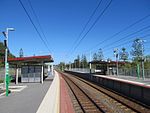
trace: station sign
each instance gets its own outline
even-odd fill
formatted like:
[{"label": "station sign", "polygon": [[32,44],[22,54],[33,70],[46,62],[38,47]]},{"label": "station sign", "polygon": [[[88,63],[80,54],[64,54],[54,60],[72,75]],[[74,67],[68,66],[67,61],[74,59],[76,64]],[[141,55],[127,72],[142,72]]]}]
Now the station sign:
[{"label": "station sign", "polygon": [[9,63],[6,63],[6,75],[10,74],[9,73]]}]

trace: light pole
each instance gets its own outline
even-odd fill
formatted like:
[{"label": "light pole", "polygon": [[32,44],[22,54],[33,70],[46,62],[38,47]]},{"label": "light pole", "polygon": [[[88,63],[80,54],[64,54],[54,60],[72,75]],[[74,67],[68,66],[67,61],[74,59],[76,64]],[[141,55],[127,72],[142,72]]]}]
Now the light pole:
[{"label": "light pole", "polygon": [[91,51],[90,53],[90,74],[91,72],[92,65],[91,62]]},{"label": "light pole", "polygon": [[6,32],[2,32],[6,39],[5,40],[5,47],[6,45],[5,52],[5,83],[4,81],[5,85],[5,89],[6,87],[6,79],[7,69],[6,71],[7,66],[7,62],[8,50],[8,32],[10,31],[14,31],[14,28],[6,28]]},{"label": "light pole", "polygon": [[143,43],[147,41],[146,40],[142,40],[142,38],[140,41],[142,44],[142,55],[141,59],[142,63],[142,73],[143,79],[145,79],[145,75],[144,64],[144,59],[145,61],[144,54],[144,44]]},{"label": "light pole", "polygon": [[117,67],[116,71],[116,75],[118,75],[118,49],[116,49],[118,48],[114,49],[114,54],[116,58],[116,69]]},{"label": "light pole", "polygon": [[107,64],[107,75],[111,75],[108,73],[110,73],[109,68],[110,59],[109,58],[106,60]]}]

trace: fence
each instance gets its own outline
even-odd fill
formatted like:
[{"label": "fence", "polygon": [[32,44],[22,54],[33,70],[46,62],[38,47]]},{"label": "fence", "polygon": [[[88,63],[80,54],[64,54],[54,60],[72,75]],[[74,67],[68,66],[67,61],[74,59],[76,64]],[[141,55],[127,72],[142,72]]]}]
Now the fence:
[{"label": "fence", "polygon": [[[1,68],[0,69],[0,79],[4,79],[5,77],[5,68],[3,67]],[[15,68],[9,68],[9,74],[14,77],[16,72],[15,73]],[[21,72],[19,68],[19,77],[21,74]]]},{"label": "fence", "polygon": [[[118,71],[119,75],[128,76],[138,77],[137,73],[137,70],[135,69],[119,69]],[[144,72],[145,78],[150,78],[150,70],[146,69],[144,70],[145,74]],[[142,72],[141,70],[139,74],[140,76],[139,77],[142,78],[143,77]]]},{"label": "fence", "polygon": [[[137,73],[137,70],[135,68],[133,69],[134,68],[130,69],[124,69],[120,68],[118,71],[118,75],[123,76],[127,76],[138,77]],[[86,73],[90,73],[90,69],[86,68],[71,68],[73,69],[69,69],[69,71],[79,72]],[[146,69],[144,70],[145,72],[145,78],[150,78],[150,70]],[[141,75],[139,77],[142,78],[143,77],[142,72],[141,70],[139,74]],[[92,68],[91,73],[95,73],[95,69],[93,69]],[[112,70],[109,70],[109,72],[108,76],[109,75],[113,74],[110,72]]]},{"label": "fence", "polygon": [[[90,69],[88,68],[72,68],[68,70],[70,71],[79,72],[86,73],[90,73]],[[94,69],[92,69],[91,72],[94,73]]]}]

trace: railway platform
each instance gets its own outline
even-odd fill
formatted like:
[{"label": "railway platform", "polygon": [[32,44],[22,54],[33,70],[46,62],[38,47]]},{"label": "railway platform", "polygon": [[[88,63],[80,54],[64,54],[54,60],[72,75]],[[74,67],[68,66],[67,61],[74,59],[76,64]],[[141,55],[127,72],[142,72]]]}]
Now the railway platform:
[{"label": "railway platform", "polygon": [[53,78],[52,76],[49,80],[47,79],[42,83],[44,84],[38,83],[21,83],[17,84],[11,83],[9,88],[11,92],[8,96],[7,98],[5,95],[6,94],[1,94],[0,97],[0,113],[36,113],[37,110],[49,88],[50,87],[53,80]]},{"label": "railway platform", "polygon": [[[91,110],[95,111],[96,109],[93,109],[96,107],[90,108],[87,103],[83,102],[80,102],[84,104],[82,110],[80,110],[80,104],[76,104],[79,102],[73,98],[72,99],[72,95],[75,93],[79,96],[78,92],[71,93],[70,87],[65,78],[64,75],[59,72],[55,71],[54,72],[54,77],[52,82],[45,95],[36,111],[36,113],[74,113],[78,111],[82,111],[84,108],[84,106],[86,110]],[[108,87],[108,88],[112,88],[114,90],[119,91],[128,95],[129,96],[137,98],[142,99],[143,99],[146,104],[149,105],[149,101],[150,95],[149,91],[150,87],[150,79],[144,79],[146,80],[130,77],[130,78],[126,76],[118,76],[110,75],[112,76],[96,75],[92,75],[87,73],[73,72],[67,72],[66,74],[67,76],[67,73],[75,75],[82,78],[87,78],[93,81],[101,84]],[[79,83],[81,85],[80,88],[84,87],[85,89],[83,90],[88,92],[86,94],[85,92],[85,95],[88,95],[88,93],[91,95],[89,92],[90,90],[89,86],[86,86],[85,83],[76,82]],[[96,92],[93,94],[98,96],[94,97],[97,98],[96,103],[94,104],[98,104],[97,106],[98,108],[99,104],[101,103],[97,103],[99,98],[97,91],[94,91],[97,89],[91,89],[92,92]],[[101,106],[106,110],[103,111],[107,111],[109,102],[105,103],[105,101],[104,100],[104,104],[108,105],[108,106],[106,106],[100,105]],[[128,108],[123,105],[120,105],[125,107],[120,109],[126,109],[127,111],[131,111]],[[126,100],[126,102],[131,104],[132,106],[132,101]],[[119,105],[121,104],[110,104],[113,106]],[[122,97],[117,97],[116,100],[117,102],[117,98],[124,98]],[[92,98],[92,96],[91,97],[89,96],[88,98]],[[103,100],[102,98],[101,96],[101,100]],[[78,98],[82,98],[82,95],[81,97]],[[99,111],[100,107],[99,109],[97,109]],[[116,101],[111,101],[114,102]],[[135,105],[138,106],[140,105]]]},{"label": "railway platform", "polygon": [[[92,74],[90,75],[96,76],[108,78],[116,80],[124,81],[134,83],[145,86],[150,86],[150,78],[145,78],[144,80],[141,76],[140,78],[134,76],[130,76],[118,75],[102,75],[96,74]],[[87,72],[85,71],[86,72],[80,71],[76,70],[78,71],[72,71],[70,72],[85,74],[89,74],[88,70]]]},{"label": "railway platform", "polygon": [[114,80],[116,80],[129,83],[130,84],[140,85],[141,86],[150,88],[150,78],[144,78],[146,79],[140,78],[129,76],[115,75],[93,75],[96,76],[102,77]]},{"label": "railway platform", "polygon": [[75,113],[73,107],[70,96],[69,97],[69,92],[68,92],[66,84],[64,80],[61,75],[60,73],[59,75],[59,73],[55,71],[54,73],[54,77],[55,76],[53,81],[43,100],[38,109],[36,113]]},{"label": "railway platform", "polygon": [[126,76],[122,76],[110,75],[111,76],[105,75],[101,75],[85,73],[81,72],[83,73],[72,71],[65,71],[71,74],[76,74],[74,75],[79,76],[85,79],[87,79],[98,84],[111,89],[122,94],[126,95],[127,97],[134,98],[134,99],[147,104],[150,105],[150,79],[146,78],[148,79],[142,80],[144,79],[139,79],[135,77]]}]

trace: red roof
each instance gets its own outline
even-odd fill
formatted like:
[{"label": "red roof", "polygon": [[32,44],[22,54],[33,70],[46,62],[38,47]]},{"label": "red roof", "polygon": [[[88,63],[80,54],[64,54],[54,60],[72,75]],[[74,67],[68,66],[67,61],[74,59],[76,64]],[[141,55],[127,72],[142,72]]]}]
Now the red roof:
[{"label": "red roof", "polygon": [[27,60],[40,59],[52,59],[51,55],[48,55],[44,56],[35,56],[27,57],[23,57],[19,58],[21,57],[13,58],[9,58],[8,61],[22,61]]},{"label": "red roof", "polygon": [[43,56],[35,56],[25,57],[17,58],[19,57],[15,58],[10,58],[9,57],[8,62],[12,63],[13,62],[41,62],[39,61],[48,62],[53,62],[53,57],[52,59],[51,55],[47,55]]}]

